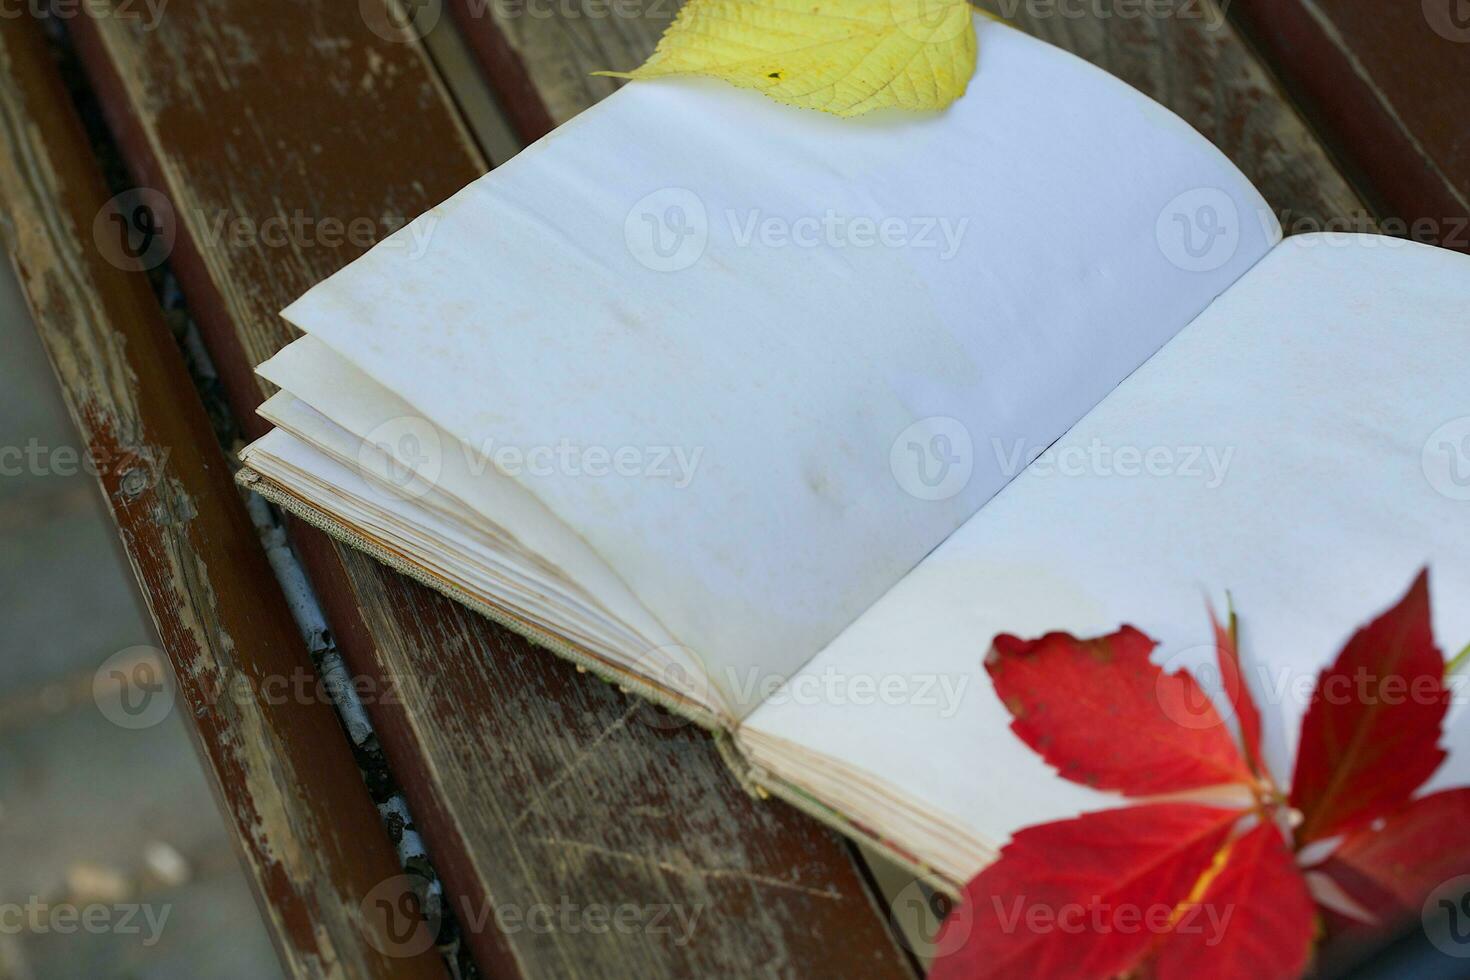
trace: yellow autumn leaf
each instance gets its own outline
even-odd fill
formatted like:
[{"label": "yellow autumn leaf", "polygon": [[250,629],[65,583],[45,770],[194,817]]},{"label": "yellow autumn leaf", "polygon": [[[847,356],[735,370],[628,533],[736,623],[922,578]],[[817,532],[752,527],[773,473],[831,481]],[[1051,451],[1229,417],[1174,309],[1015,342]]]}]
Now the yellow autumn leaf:
[{"label": "yellow autumn leaf", "polygon": [[597,72],[614,77],[641,79],[680,74],[704,74],[759,91],[784,103],[852,117],[875,109],[940,110],[962,95],[975,67],[977,46],[971,8],[965,0],[688,0],[646,63],[632,72]]}]

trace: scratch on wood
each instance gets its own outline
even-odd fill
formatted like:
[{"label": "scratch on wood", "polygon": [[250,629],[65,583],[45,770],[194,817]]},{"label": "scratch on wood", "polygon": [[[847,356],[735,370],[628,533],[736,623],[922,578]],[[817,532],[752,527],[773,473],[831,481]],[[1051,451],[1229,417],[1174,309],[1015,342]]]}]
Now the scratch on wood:
[{"label": "scratch on wood", "polygon": [[283,960],[292,974],[332,979],[350,976],[443,976],[443,963],[433,956],[388,961],[366,943],[360,897],[399,869],[329,705],[264,698],[259,681],[310,665],[229,479],[227,467],[146,279],[110,264],[92,245],[91,222],[108,197],[91,148],[74,116],[37,23],[23,18],[0,32],[0,131],[9,151],[0,155],[0,194],[7,206],[6,243],[73,417],[81,431],[178,683],[177,706],[189,709],[192,729]]},{"label": "scratch on wood", "polygon": [[548,782],[544,783],[512,822],[511,830],[518,830],[537,809],[545,799],[580,769],[585,762],[595,757],[597,750],[608,737],[624,728],[633,715],[643,708],[635,701],[622,715],[607,726],[593,739],[581,744],[578,753]]},{"label": "scratch on wood", "polygon": [[783,880],[772,876],[735,869],[700,868],[609,848],[588,842],[554,837],[533,837],[530,842],[545,846],[561,848],[635,864],[680,876],[700,879],[729,880],[752,883],[764,887],[789,890],[828,900],[841,901],[844,897],[832,889],[819,889]]}]

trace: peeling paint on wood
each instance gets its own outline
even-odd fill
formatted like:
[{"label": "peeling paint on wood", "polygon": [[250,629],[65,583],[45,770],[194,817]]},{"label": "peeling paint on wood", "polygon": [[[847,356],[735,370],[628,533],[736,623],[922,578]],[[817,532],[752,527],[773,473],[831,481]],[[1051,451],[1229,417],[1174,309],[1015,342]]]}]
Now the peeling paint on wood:
[{"label": "peeling paint on wood", "polygon": [[258,693],[264,681],[311,665],[229,476],[229,471],[144,276],[112,267],[92,244],[91,223],[108,197],[35,21],[8,21],[0,38],[0,193],[7,212],[6,243],[72,414],[99,469],[100,482],[171,664],[184,711],[285,967],[300,977],[443,977],[438,954],[393,960],[372,948],[360,905],[374,885],[397,872],[396,861],[330,706],[226,695],[230,677],[245,676]]}]

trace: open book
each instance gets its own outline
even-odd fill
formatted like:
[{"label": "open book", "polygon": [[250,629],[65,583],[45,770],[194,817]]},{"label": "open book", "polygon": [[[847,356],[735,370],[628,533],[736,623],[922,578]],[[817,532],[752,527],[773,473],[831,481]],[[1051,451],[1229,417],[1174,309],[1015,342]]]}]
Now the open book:
[{"label": "open book", "polygon": [[[305,335],[258,369],[280,389],[260,410],[277,428],[245,450],[242,481],[302,517],[568,658],[726,735],[745,776],[854,833],[866,833],[950,884],[973,876],[1017,827],[1116,804],[1116,799],[1062,781],[1014,736],[982,666],[994,635],[1063,629],[1094,636],[1130,622],[1157,639],[1172,667],[1210,654],[1206,603],[1233,594],[1277,772],[1285,774],[1309,681],[1364,618],[1393,604],[1423,565],[1432,565],[1437,635],[1459,649],[1470,629],[1470,258],[1366,235],[1282,239],[1264,200],[1220,152],[1162,107],[1073,56],[982,18],[979,67],[964,97],[944,113],[835,119],[701,79],[630,84],[398,233],[284,311]],[[1453,754],[1440,780],[1464,779],[1468,753]]]}]

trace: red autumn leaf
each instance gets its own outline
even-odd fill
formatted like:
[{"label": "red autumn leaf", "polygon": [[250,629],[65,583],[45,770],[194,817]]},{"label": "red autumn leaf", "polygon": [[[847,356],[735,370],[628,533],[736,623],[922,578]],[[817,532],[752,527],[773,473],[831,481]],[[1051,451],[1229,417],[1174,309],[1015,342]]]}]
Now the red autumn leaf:
[{"label": "red autumn leaf", "polygon": [[1240,977],[1298,977],[1305,971],[1314,937],[1314,903],[1302,875],[1277,826],[1265,822],[1226,847],[1222,862],[1204,877],[1202,892],[1180,909],[1174,929],[1162,940],[1153,957],[1151,975],[1159,980],[1209,980]]},{"label": "red autumn leaf", "polygon": [[1251,781],[1251,776],[1217,710],[1189,673],[1166,674],[1148,659],[1155,642],[1127,625],[1111,636],[1086,641],[1058,632],[1029,643],[1007,635],[997,637],[987,667],[998,694],[1013,716],[1012,730],[1069,780],[1096,788],[1143,796]]},{"label": "red autumn leaf", "polygon": [[1242,670],[1235,625],[1235,618],[1232,612],[1228,629],[1222,625],[1211,609],[1210,616],[1216,639],[1217,662],[1223,688],[1232,706],[1239,728],[1246,761],[1253,773],[1262,774],[1264,764],[1261,755],[1261,717]]},{"label": "red autumn leaf", "polygon": [[1427,570],[1421,574],[1401,602],[1353,636],[1330,667],[1322,672],[1304,720],[1290,801],[1304,816],[1296,837],[1301,844],[1324,838],[1385,814],[1406,802],[1439,766],[1445,754],[1438,744],[1449,695],[1443,684],[1444,660],[1433,643]]},{"label": "red autumn leaf", "polygon": [[1188,804],[1156,804],[1100,812],[1019,831],[998,858],[966,886],[963,903],[948,917],[935,941],[938,949],[957,949],[934,960],[929,980],[965,980],[981,976],[996,980],[1052,976],[1111,978],[1135,966],[1169,925],[1174,909],[1187,897],[1242,814],[1236,810]]},{"label": "red autumn leaf", "polygon": [[1439,886],[1456,877],[1470,874],[1470,788],[1458,788],[1414,800],[1385,818],[1381,825],[1365,826],[1348,836],[1318,870],[1331,878],[1357,905],[1371,914],[1382,924],[1390,927],[1420,914],[1423,903]]}]

